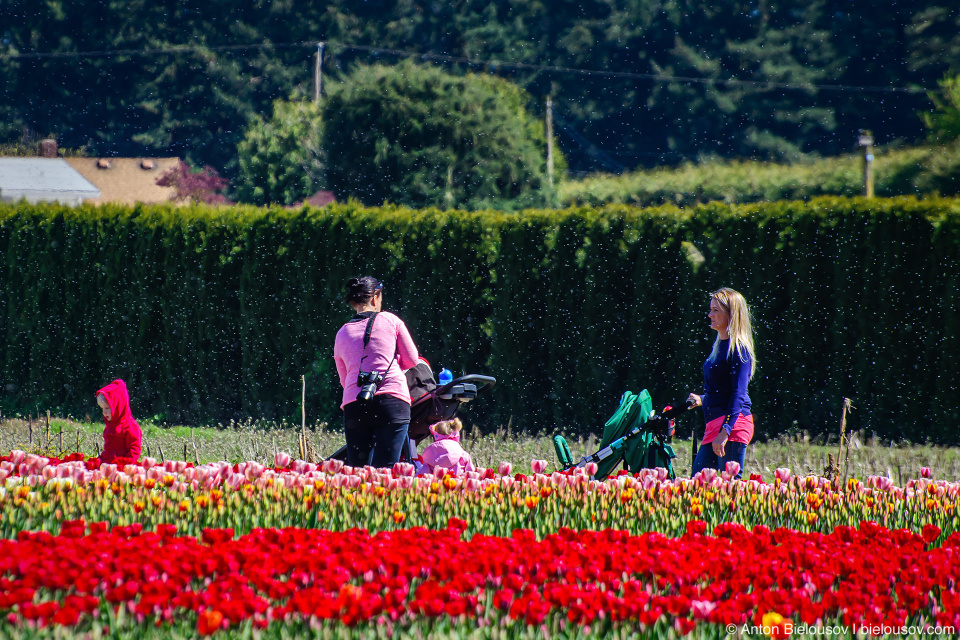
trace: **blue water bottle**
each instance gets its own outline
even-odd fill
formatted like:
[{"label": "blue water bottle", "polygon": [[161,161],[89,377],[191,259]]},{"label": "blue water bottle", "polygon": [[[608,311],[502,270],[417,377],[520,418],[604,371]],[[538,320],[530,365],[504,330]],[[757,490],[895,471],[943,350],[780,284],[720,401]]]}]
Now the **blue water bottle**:
[{"label": "blue water bottle", "polygon": [[439,386],[442,386],[452,381],[453,377],[452,372],[445,368],[442,368],[438,375]]}]

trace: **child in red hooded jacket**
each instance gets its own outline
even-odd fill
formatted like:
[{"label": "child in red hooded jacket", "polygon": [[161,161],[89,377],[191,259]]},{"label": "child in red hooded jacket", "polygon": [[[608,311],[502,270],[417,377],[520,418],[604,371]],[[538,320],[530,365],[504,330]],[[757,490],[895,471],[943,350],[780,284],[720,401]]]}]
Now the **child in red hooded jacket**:
[{"label": "child in red hooded jacket", "polygon": [[117,379],[97,391],[97,401],[102,410],[105,423],[104,436],[104,450],[100,457],[100,462],[110,464],[133,463],[139,460],[141,452],[142,431],[132,416],[127,388],[123,380]]}]

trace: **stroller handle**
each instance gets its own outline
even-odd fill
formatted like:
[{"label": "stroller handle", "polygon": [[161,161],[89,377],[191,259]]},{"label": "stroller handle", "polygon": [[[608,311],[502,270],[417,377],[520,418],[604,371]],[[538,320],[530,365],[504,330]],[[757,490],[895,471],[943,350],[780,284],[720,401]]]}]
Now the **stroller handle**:
[{"label": "stroller handle", "polygon": [[670,419],[674,418],[695,407],[694,403],[692,401],[688,400],[683,406],[675,407],[669,409],[659,414],[659,417]]},{"label": "stroller handle", "polygon": [[476,385],[476,395],[479,395],[487,391],[496,384],[496,379],[492,377],[475,374],[471,374],[465,376],[459,377],[437,388],[435,392],[438,397],[446,394],[457,385],[470,384]]}]

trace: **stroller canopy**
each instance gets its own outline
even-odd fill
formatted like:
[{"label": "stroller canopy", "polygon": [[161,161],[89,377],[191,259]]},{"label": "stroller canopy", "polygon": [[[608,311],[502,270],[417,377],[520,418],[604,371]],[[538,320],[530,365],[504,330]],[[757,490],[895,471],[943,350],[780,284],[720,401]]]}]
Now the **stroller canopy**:
[{"label": "stroller canopy", "polygon": [[[653,411],[651,396],[647,390],[643,390],[638,394],[627,391],[623,395],[618,409],[605,424],[600,449],[604,448],[624,436],[634,427],[642,428]],[[621,460],[625,460],[631,472],[635,473],[646,466],[648,450],[653,437],[650,433],[642,433],[637,436],[625,441],[619,452],[601,461],[598,465],[598,471],[595,475],[596,478],[603,478],[609,475]]]}]

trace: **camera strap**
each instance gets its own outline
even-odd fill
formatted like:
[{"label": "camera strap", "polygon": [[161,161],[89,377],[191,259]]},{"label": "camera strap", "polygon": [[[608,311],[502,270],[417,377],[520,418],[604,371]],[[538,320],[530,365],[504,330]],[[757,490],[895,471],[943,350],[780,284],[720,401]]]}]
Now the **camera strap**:
[{"label": "camera strap", "polygon": [[363,348],[360,361],[362,369],[362,363],[366,356],[366,349],[371,337],[375,319],[378,314],[375,310],[371,312],[363,312],[359,313],[352,318],[350,322],[358,322],[365,319],[367,320],[363,340]]},{"label": "camera strap", "polygon": [[[366,357],[366,348],[371,338],[374,322],[379,312],[374,311],[372,312],[366,312],[358,313],[350,322],[357,322],[364,319],[367,319],[367,323],[363,339],[363,350],[360,362],[362,362]],[[399,346],[398,344],[393,360],[396,360],[398,354]]]},{"label": "camera strap", "polygon": [[374,311],[367,317],[369,318],[366,326],[363,341],[364,350],[370,341],[375,319],[379,313]]}]

